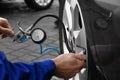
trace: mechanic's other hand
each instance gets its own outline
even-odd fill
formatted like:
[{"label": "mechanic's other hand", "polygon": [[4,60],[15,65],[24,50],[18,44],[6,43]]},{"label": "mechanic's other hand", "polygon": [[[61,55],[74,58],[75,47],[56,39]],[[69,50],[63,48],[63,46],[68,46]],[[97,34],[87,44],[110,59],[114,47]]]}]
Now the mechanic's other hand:
[{"label": "mechanic's other hand", "polygon": [[10,36],[14,35],[14,33],[9,24],[8,20],[4,18],[0,17],[0,38],[2,39],[8,36]]},{"label": "mechanic's other hand", "polygon": [[63,54],[53,59],[53,61],[54,61],[56,65],[55,76],[62,78],[70,78],[74,76],[75,76],[76,73],[80,72],[80,71],[84,66],[85,68],[85,59],[86,59],[85,55],[81,54],[76,54],[70,53],[72,54]]}]

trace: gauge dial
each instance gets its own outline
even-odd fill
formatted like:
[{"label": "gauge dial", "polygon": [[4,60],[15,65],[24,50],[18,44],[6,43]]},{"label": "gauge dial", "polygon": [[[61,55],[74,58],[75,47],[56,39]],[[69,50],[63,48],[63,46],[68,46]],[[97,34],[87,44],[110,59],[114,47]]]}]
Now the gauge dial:
[{"label": "gauge dial", "polygon": [[42,43],[46,38],[46,34],[44,30],[40,28],[38,28],[34,29],[31,33],[31,37],[33,41],[33,42],[38,43]]}]

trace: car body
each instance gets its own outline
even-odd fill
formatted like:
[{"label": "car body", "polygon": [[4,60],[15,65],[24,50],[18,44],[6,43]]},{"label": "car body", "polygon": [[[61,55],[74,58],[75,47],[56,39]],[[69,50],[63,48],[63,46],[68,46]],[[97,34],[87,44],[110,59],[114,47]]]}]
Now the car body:
[{"label": "car body", "polygon": [[113,80],[120,79],[120,64],[119,66],[120,62],[120,0],[61,0],[63,1],[58,0],[60,1],[60,12],[59,10],[60,15],[59,16],[62,21],[63,21],[65,29],[65,31],[62,31],[62,29],[60,30],[64,33],[66,33],[66,35],[65,34],[61,34],[62,36],[66,36],[67,38],[66,41],[64,37],[62,37],[60,38],[64,40],[61,41],[61,46],[63,53],[71,53],[69,52],[80,53],[84,49],[86,52],[87,59],[86,62],[86,67],[84,71],[79,73],[74,77],[68,80]]}]

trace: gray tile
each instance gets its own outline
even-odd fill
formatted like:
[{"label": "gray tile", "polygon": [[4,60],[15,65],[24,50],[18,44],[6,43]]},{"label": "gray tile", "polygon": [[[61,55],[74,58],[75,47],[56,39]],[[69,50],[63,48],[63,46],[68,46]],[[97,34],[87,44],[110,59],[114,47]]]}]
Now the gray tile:
[{"label": "gray tile", "polygon": [[17,58],[24,61],[25,62],[30,62],[34,60],[35,58],[36,60],[36,57],[29,55],[24,55],[24,56]]},{"label": "gray tile", "polygon": [[48,54],[44,54],[46,55],[43,55],[40,57],[34,60],[35,62],[38,61],[42,61],[48,59],[52,59],[56,57]]},{"label": "gray tile", "polygon": [[13,60],[17,58],[16,56],[9,54],[6,55],[6,56],[8,60],[12,61]]}]

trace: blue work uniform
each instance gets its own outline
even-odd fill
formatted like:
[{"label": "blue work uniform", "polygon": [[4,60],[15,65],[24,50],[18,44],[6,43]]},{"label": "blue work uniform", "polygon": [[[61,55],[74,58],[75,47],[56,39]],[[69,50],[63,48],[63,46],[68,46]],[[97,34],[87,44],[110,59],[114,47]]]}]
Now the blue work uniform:
[{"label": "blue work uniform", "polygon": [[20,62],[12,63],[6,59],[6,58],[3,52],[1,50],[0,52],[0,80],[50,80],[51,78],[54,74],[55,67],[55,63],[51,60],[47,60],[40,62],[34,62],[27,64]]}]

